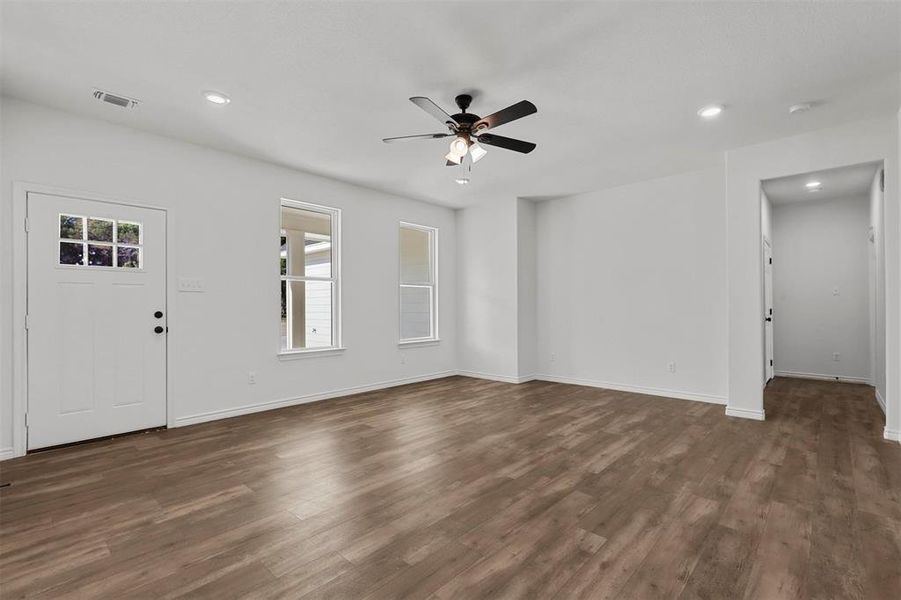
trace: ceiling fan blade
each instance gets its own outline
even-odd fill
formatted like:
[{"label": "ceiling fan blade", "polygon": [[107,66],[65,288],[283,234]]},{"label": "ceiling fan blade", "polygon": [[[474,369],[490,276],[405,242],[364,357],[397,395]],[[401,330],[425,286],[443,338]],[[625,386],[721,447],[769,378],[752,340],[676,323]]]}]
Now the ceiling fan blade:
[{"label": "ceiling fan blade", "polygon": [[478,141],[484,144],[498,147],[523,153],[528,153],[536,148],[536,144],[516,139],[485,133],[477,136]]},{"label": "ceiling fan blade", "polygon": [[493,128],[537,112],[537,107],[529,101],[524,100],[519,102],[483,118],[475,124],[474,129],[484,129]]},{"label": "ceiling fan blade", "polygon": [[404,141],[422,139],[437,139],[451,136],[453,134],[447,133],[436,133],[432,134],[427,134],[413,135],[384,138],[382,141],[386,143],[391,143],[399,141]]},{"label": "ceiling fan blade", "polygon": [[455,127],[456,123],[453,118],[436,104],[428,98],[424,97],[411,97],[409,100],[415,104],[423,110],[431,115],[440,122],[451,128]]}]

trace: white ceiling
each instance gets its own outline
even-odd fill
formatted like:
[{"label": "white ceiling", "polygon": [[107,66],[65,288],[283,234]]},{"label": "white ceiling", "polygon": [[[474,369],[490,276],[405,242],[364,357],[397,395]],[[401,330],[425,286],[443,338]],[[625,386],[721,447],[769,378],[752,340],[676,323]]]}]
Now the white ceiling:
[{"label": "white ceiling", "polygon": [[[865,163],[859,165],[855,165],[767,180],[763,182],[763,189],[770,201],[775,205],[780,205],[805,201],[845,199],[868,197],[875,174],[881,163]],[[813,181],[819,181],[822,185],[819,191],[811,192],[804,185]]]},{"label": "white ceiling", "polygon": [[[762,3],[366,2],[4,2],[2,6],[2,89],[4,94],[421,199],[457,207],[501,196],[554,197],[703,167],[720,162],[725,149],[859,119],[893,114],[899,106],[899,3]],[[450,111],[454,96],[464,90],[476,92],[472,112],[484,115],[525,98],[537,104],[539,113],[497,129],[497,133],[538,143],[534,153],[522,155],[495,148],[474,168],[473,183],[465,187],[453,184],[453,170],[444,166],[446,139],[385,145],[381,137],[441,131],[440,126],[406,99],[413,95],[427,95]],[[127,111],[97,102],[90,96],[94,86],[143,100],[141,107]],[[695,111],[709,102],[721,102],[729,108],[717,122],[700,122]],[[206,88],[230,94],[232,104],[216,108],[200,96]],[[788,105],[803,101],[820,101],[818,109],[789,117]]]}]

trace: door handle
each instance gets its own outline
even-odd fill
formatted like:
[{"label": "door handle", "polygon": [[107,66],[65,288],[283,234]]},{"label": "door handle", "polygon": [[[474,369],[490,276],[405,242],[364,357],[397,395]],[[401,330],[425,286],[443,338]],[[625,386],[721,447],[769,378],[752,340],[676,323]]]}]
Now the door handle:
[{"label": "door handle", "polygon": [[161,326],[157,326],[154,328],[154,332],[158,334],[160,334],[164,332],[164,328]]},{"label": "door handle", "polygon": [[770,317],[766,317],[765,320],[767,322],[772,322],[772,318]]},{"label": "door handle", "polygon": [[154,312],[154,316],[155,318],[160,319],[163,317],[163,312],[158,310]]}]

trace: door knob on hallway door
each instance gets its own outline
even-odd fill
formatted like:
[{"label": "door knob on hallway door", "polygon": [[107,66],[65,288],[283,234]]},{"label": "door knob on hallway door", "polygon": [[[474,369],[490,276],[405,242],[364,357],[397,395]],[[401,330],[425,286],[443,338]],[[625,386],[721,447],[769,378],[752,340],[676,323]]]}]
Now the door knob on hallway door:
[{"label": "door knob on hallway door", "polygon": [[159,319],[163,317],[163,312],[158,310],[156,312],[155,310],[154,317],[158,319]]},{"label": "door knob on hallway door", "polygon": [[158,334],[159,334],[163,333],[164,329],[162,326],[157,326],[154,328],[154,332]]},{"label": "door knob on hallway door", "polygon": [[772,320],[772,318],[770,317],[766,317],[765,320],[767,322],[771,322]]}]

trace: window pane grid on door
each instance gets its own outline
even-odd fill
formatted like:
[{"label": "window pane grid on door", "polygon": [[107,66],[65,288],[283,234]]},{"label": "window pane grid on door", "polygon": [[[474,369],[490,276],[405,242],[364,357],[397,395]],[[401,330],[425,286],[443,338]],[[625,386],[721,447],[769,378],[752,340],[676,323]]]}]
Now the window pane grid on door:
[{"label": "window pane grid on door", "polygon": [[59,265],[97,268],[130,269],[141,269],[143,262],[143,227],[141,223],[106,218],[59,214]]}]

